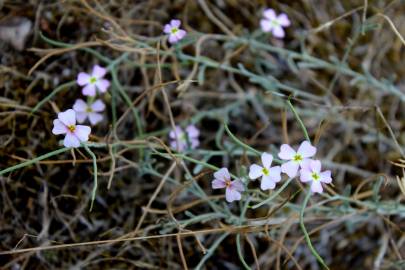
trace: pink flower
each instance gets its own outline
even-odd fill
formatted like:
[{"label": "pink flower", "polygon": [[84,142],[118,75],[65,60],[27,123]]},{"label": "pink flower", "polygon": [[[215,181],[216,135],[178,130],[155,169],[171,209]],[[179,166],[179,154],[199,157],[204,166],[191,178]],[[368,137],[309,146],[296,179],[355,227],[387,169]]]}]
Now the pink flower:
[{"label": "pink flower", "polygon": [[170,23],[165,25],[164,28],[164,33],[169,34],[169,38],[168,39],[169,43],[173,44],[176,43],[182,39],[186,36],[186,31],[179,28],[181,24],[181,22],[182,21],[173,19],[173,20],[170,21]]},{"label": "pink flower", "polygon": [[307,141],[303,141],[299,147],[297,152],[287,144],[281,145],[280,151],[277,155],[283,160],[289,160],[289,161],[281,165],[281,171],[286,174],[291,178],[296,176],[299,168],[303,161],[315,155],[317,149]]},{"label": "pink flower", "polygon": [[260,23],[261,27],[264,32],[272,32],[273,35],[278,38],[282,38],[286,35],[285,34],[283,27],[288,27],[290,24],[290,22],[287,15],[283,13],[277,16],[274,10],[272,9],[266,9],[263,13],[264,18],[260,21]]},{"label": "pink flower", "polygon": [[329,170],[321,172],[321,162],[318,160],[309,160],[304,163],[304,167],[300,171],[300,180],[303,182],[310,182],[311,186],[311,191],[315,193],[322,193],[323,191],[322,183],[328,184],[332,182],[331,173],[331,171]]},{"label": "pink flower", "polygon": [[273,189],[275,188],[277,181],[278,183],[281,179],[281,167],[279,166],[270,167],[273,160],[273,156],[272,155],[267,153],[263,153],[261,156],[263,167],[256,164],[251,165],[250,168],[249,173],[249,177],[253,180],[262,177],[261,184],[261,188],[262,190]]},{"label": "pink flower", "polygon": [[194,149],[199,146],[199,130],[194,125],[190,125],[186,127],[185,132],[180,126],[176,126],[174,130],[170,131],[169,136],[171,140],[170,142],[170,146],[178,151],[184,151],[189,145],[191,149]]},{"label": "pink flower", "polygon": [[226,199],[228,202],[232,202],[236,200],[240,200],[241,198],[241,194],[244,190],[244,186],[242,182],[238,180],[231,181],[231,177],[227,168],[222,168],[213,174],[215,179],[212,182],[212,188],[215,189],[219,189],[226,188]]},{"label": "pink flower", "polygon": [[109,86],[110,86],[110,82],[102,77],[106,76],[105,75],[107,71],[105,68],[98,66],[100,65],[95,65],[93,68],[92,73],[90,74],[82,72],[79,73],[77,78],[77,82],[79,86],[85,86],[82,90],[82,94],[86,96],[90,96],[94,97],[96,94],[96,88],[99,92],[103,93],[106,92]]},{"label": "pink flower", "polygon": [[70,109],[66,111],[58,113],[58,118],[53,121],[53,125],[52,133],[56,135],[66,134],[65,138],[63,143],[65,147],[79,147],[81,142],[85,142],[88,141],[89,135],[92,129],[88,126],[80,125],[76,125],[76,114],[74,110]]},{"label": "pink flower", "polygon": [[82,123],[88,118],[91,124],[95,125],[103,119],[103,115],[100,112],[104,111],[105,107],[105,104],[99,99],[92,103],[93,104],[88,104],[84,101],[81,99],[76,99],[74,106],[73,104],[73,109],[76,113],[76,118],[79,123]]}]

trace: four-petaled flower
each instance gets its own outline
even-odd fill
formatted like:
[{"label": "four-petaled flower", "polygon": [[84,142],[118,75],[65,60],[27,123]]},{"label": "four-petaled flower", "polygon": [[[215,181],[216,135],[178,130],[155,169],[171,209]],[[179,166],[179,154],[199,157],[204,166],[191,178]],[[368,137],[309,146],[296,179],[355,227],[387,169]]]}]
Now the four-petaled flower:
[{"label": "four-petaled flower", "polygon": [[180,126],[176,126],[174,130],[170,131],[169,136],[171,140],[170,143],[171,148],[172,148],[178,151],[184,151],[189,145],[191,149],[194,149],[199,146],[199,130],[194,125],[190,125],[186,127],[185,132]]},{"label": "four-petaled flower", "polygon": [[239,180],[237,179],[233,181],[231,181],[231,177],[227,168],[222,168],[213,174],[215,179],[212,182],[212,188],[215,189],[219,189],[226,188],[226,193],[225,197],[228,202],[232,202],[236,200],[240,200],[241,198],[241,194],[245,189],[243,183]]},{"label": "four-petaled flower", "polygon": [[93,68],[92,73],[90,74],[82,72],[81,71],[78,75],[77,80],[78,85],[83,86],[85,87],[82,90],[83,95],[88,96],[92,96],[93,98],[96,94],[96,90],[97,90],[102,93],[106,92],[109,86],[110,86],[110,82],[102,77],[106,76],[105,75],[107,71],[105,68],[98,66],[100,65],[95,65]]},{"label": "four-petaled flower", "polygon": [[329,170],[321,172],[321,162],[318,160],[307,160],[307,161],[303,163],[303,167],[300,171],[300,180],[303,182],[310,182],[311,186],[311,191],[315,193],[322,193],[323,191],[322,183],[328,184],[332,182],[331,173],[331,171]]},{"label": "four-petaled flower", "polygon": [[176,43],[185,37],[186,33],[186,31],[179,28],[181,24],[181,21],[179,20],[174,19],[170,21],[170,23],[165,25],[164,28],[164,33],[168,34],[169,36],[168,41],[172,44]]},{"label": "four-petaled flower", "polygon": [[258,179],[256,178],[262,177],[261,184],[261,188],[262,190],[273,189],[275,188],[277,181],[278,183],[281,179],[281,167],[279,166],[270,167],[273,160],[273,156],[272,155],[267,153],[263,153],[261,156],[263,167],[256,164],[251,165],[250,167],[249,174],[249,178],[254,179]]},{"label": "four-petaled flower", "polygon": [[92,129],[88,126],[80,125],[76,125],[76,114],[74,110],[70,109],[66,111],[58,113],[58,118],[53,121],[53,125],[52,133],[56,135],[66,134],[63,143],[65,147],[79,147],[81,142],[85,142],[88,141],[89,135]]},{"label": "four-petaled flower", "polygon": [[282,38],[286,35],[285,34],[283,27],[288,27],[290,24],[290,22],[287,15],[283,13],[277,16],[274,10],[272,9],[266,9],[263,13],[263,17],[264,17],[260,22],[261,27],[264,32],[272,32],[273,35],[278,38]]},{"label": "four-petaled flower", "polygon": [[82,123],[88,118],[91,124],[95,125],[103,119],[103,115],[100,112],[104,111],[105,107],[105,104],[99,99],[92,103],[93,104],[88,104],[84,101],[81,99],[77,99],[73,105],[73,109],[76,113],[76,118],[79,123]]},{"label": "four-petaled flower", "polygon": [[315,155],[317,149],[307,141],[303,141],[299,147],[297,153],[293,148],[287,144],[281,145],[280,151],[278,154],[279,157],[284,160],[289,160],[289,161],[281,165],[281,171],[286,174],[291,178],[296,176],[299,168],[303,161]]}]

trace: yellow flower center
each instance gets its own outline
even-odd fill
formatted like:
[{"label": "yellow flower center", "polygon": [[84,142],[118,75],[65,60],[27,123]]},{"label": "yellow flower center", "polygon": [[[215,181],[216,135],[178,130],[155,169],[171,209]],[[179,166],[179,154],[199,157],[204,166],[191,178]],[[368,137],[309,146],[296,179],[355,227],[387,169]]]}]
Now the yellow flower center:
[{"label": "yellow flower center", "polygon": [[269,175],[269,170],[267,168],[263,168],[262,171],[263,174],[267,176]]},{"label": "yellow flower center", "polygon": [[93,77],[90,78],[90,83],[93,84],[97,82],[97,78]]},{"label": "yellow flower center", "polygon": [[296,154],[293,158],[293,161],[297,162],[301,162],[303,159],[301,155],[300,154]]},{"label": "yellow flower center", "polygon": [[318,173],[314,172],[314,174],[313,172],[311,176],[314,181],[319,181],[320,179],[320,175]]},{"label": "yellow flower center", "polygon": [[176,34],[179,30],[177,27],[173,27],[171,30],[172,35],[173,34]]},{"label": "yellow flower center", "polygon": [[87,107],[86,110],[87,113],[89,113],[93,111],[91,107]]},{"label": "yellow flower center", "polygon": [[69,131],[73,133],[74,132],[76,128],[75,125],[70,125],[67,127]]},{"label": "yellow flower center", "polygon": [[271,20],[272,27],[273,26],[275,27],[280,26],[280,23],[276,20],[275,19]]},{"label": "yellow flower center", "polygon": [[225,184],[227,188],[230,187],[231,183],[230,179],[225,179]]}]

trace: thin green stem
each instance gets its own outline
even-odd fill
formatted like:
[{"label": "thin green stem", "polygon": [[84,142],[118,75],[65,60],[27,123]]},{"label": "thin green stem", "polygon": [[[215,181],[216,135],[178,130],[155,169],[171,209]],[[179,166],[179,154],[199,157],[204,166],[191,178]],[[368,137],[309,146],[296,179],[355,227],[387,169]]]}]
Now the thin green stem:
[{"label": "thin green stem", "polygon": [[307,141],[311,142],[310,138],[309,137],[308,133],[304,124],[302,120],[295,109],[290,100],[287,100],[287,103],[292,111],[295,117],[299,123],[302,130]]},{"label": "thin green stem", "polygon": [[311,193],[310,189],[308,189],[307,194],[304,200],[300,213],[300,226],[304,234],[305,239],[308,246],[310,250],[315,257],[318,261],[324,268],[329,270],[328,266],[326,264],[322,258],[313,246],[308,233],[305,227],[304,222],[304,215],[305,209],[308,203]]},{"label": "thin green stem", "polygon": [[56,150],[40,156],[33,159],[29,160],[26,161],[13,166],[0,171],[0,176],[7,173],[33,164],[37,162],[59,154],[67,151],[71,149],[72,148],[63,148]]},{"label": "thin green stem", "polygon": [[97,189],[98,185],[97,174],[97,159],[95,155],[90,149],[87,145],[83,145],[85,149],[89,154],[91,157],[93,161],[93,170],[94,184],[92,192],[90,209],[89,211],[91,212],[93,207]]},{"label": "thin green stem", "polygon": [[242,265],[243,265],[245,269],[250,270],[251,270],[250,266],[247,264],[243,257],[241,247],[241,235],[240,233],[236,235],[236,239],[237,251],[239,258],[242,263]]},{"label": "thin green stem", "polygon": [[[248,265],[243,257],[241,246],[241,233],[238,233],[236,237],[237,252],[240,260],[245,268],[246,269],[250,270],[251,269],[249,265]],[[244,203],[239,219],[238,225],[240,226],[245,218],[244,218],[251,199],[251,197],[248,197],[246,201]]]},{"label": "thin green stem", "polygon": [[195,268],[195,270],[201,270],[207,260],[212,256],[214,252],[222,241],[229,235],[229,233],[225,233],[218,237],[217,239],[207,251],[207,252]]},{"label": "thin green stem", "polygon": [[63,84],[54,89],[51,93],[39,102],[37,104],[31,111],[31,113],[35,113],[40,108],[54,96],[63,90],[64,90],[75,85],[77,81],[73,80]]},{"label": "thin green stem", "polygon": [[233,141],[242,147],[254,153],[259,156],[261,155],[261,152],[255,149],[244,143],[240,140],[229,130],[228,126],[224,121],[224,126],[225,130],[229,136],[230,136]]},{"label": "thin green stem", "polygon": [[266,204],[271,201],[281,193],[289,184],[294,178],[289,178],[282,186],[267,199],[255,205],[251,206],[252,209],[255,209],[265,204]]}]

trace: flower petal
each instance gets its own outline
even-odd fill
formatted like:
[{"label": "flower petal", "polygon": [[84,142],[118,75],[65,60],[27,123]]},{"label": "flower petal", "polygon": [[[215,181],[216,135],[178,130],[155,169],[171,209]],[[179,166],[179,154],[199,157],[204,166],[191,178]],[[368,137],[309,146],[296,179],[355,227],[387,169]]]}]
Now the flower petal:
[{"label": "flower petal", "polygon": [[321,193],[323,192],[323,188],[321,182],[319,181],[312,181],[311,186],[311,191],[314,193]]},{"label": "flower petal", "polygon": [[176,35],[172,34],[170,34],[168,39],[169,43],[173,44],[179,41]]},{"label": "flower petal", "polygon": [[271,180],[275,182],[279,182],[281,179],[281,167],[279,166],[274,166],[269,169],[269,176],[268,176]]},{"label": "flower petal", "polygon": [[82,94],[86,96],[89,96],[94,97],[96,94],[96,88],[94,84],[87,84],[82,90]]},{"label": "flower petal", "polygon": [[329,170],[325,171],[320,173],[320,181],[324,183],[327,183],[328,184],[332,182],[331,173],[331,171]]},{"label": "flower petal", "polygon": [[262,153],[261,158],[262,163],[264,167],[265,168],[269,169],[271,165],[273,160],[273,156],[271,154],[267,153],[263,152],[265,153]]},{"label": "flower petal", "polygon": [[300,172],[300,181],[303,182],[309,182],[313,181],[312,176],[312,172],[308,169],[301,169]]},{"label": "flower petal", "polygon": [[302,155],[303,158],[307,158],[311,157],[315,155],[317,150],[316,147],[312,146],[310,142],[306,141],[303,141],[298,149],[298,151],[297,152]]},{"label": "flower petal", "polygon": [[179,29],[176,34],[175,34],[178,40],[180,40],[184,38],[186,36],[187,32],[185,30]]},{"label": "flower petal", "polygon": [[312,172],[317,172],[318,174],[321,170],[321,162],[318,160],[311,160],[311,162],[309,164]]},{"label": "flower petal", "polygon": [[277,18],[277,21],[281,26],[286,27],[290,26],[291,23],[289,19],[288,20],[288,16],[284,13],[280,14]]},{"label": "flower petal", "polygon": [[90,77],[92,77],[88,74],[83,72],[80,72],[77,77],[77,82],[79,86],[83,86],[90,83]]},{"label": "flower petal", "polygon": [[225,188],[226,186],[226,185],[225,181],[218,179],[214,179],[212,182],[212,188],[214,189],[218,189]]},{"label": "flower petal", "polygon": [[69,109],[63,112],[58,113],[58,119],[66,126],[75,125],[76,123],[76,114],[74,110],[73,109]]},{"label": "flower petal", "polygon": [[91,107],[92,111],[96,112],[100,112],[104,111],[105,107],[105,105],[102,100],[98,99],[91,105]]},{"label": "flower petal", "polygon": [[245,189],[244,184],[239,180],[236,180],[232,181],[230,186],[231,188],[236,190],[240,192],[243,192]]},{"label": "flower petal", "polygon": [[91,124],[91,125],[95,125],[101,121],[103,120],[103,115],[99,113],[93,112],[92,112],[88,114],[89,120]]},{"label": "flower petal", "polygon": [[73,110],[77,112],[86,112],[87,108],[87,103],[83,100],[81,99],[77,99],[74,104],[73,106]]},{"label": "flower petal", "polygon": [[84,112],[77,112],[76,114],[76,118],[78,123],[83,123],[86,119],[88,117],[88,113]]},{"label": "flower petal", "polygon": [[191,138],[196,138],[198,137],[200,133],[198,127],[197,129],[195,125],[188,125],[185,130],[186,130],[187,134],[188,137]]},{"label": "flower petal", "polygon": [[260,26],[263,32],[270,32],[272,30],[273,26],[272,22],[266,19],[262,19],[261,21],[260,19]]},{"label": "flower petal", "polygon": [[173,149],[177,151],[181,152],[185,150],[187,146],[185,143],[186,142],[181,141],[177,142],[176,140],[172,140],[170,143],[170,144],[172,148]]},{"label": "flower petal", "polygon": [[256,179],[263,175],[263,170],[262,172],[263,168],[262,167],[256,164],[252,164],[249,169],[249,178],[254,180],[255,179]]},{"label": "flower petal", "polygon": [[272,33],[275,37],[279,38],[283,38],[285,37],[285,33],[284,29],[280,26],[275,26],[272,31]]},{"label": "flower petal", "polygon": [[276,19],[276,14],[274,10],[269,8],[269,9],[264,10],[263,15],[266,18],[270,20]]},{"label": "flower petal", "polygon": [[172,19],[170,22],[170,26],[171,24],[172,28],[175,27],[177,28],[180,27],[181,23],[181,21],[176,19]]},{"label": "flower petal", "polygon": [[291,178],[296,176],[298,171],[299,165],[299,164],[293,161],[289,161],[281,165],[281,170],[284,174],[285,173]]},{"label": "flower petal", "polygon": [[195,138],[190,138],[192,139],[189,139],[191,146],[192,150],[193,149],[197,148],[200,144],[199,140]]},{"label": "flower petal", "polygon": [[107,72],[107,69],[102,67],[98,65],[95,65],[93,68],[92,73],[92,77],[94,77],[98,79],[102,78],[103,77],[104,77]]},{"label": "flower petal", "polygon": [[221,168],[221,169],[214,173],[214,178],[221,180],[229,180],[231,178],[229,172],[227,168]]},{"label": "flower petal", "polygon": [[166,24],[164,27],[163,32],[167,34],[170,34],[172,29],[172,26],[170,24]]},{"label": "flower petal", "polygon": [[75,131],[74,130],[74,135],[81,141],[79,142],[84,142],[88,141],[91,130],[92,129],[88,126],[81,125],[77,125]]},{"label": "flower petal", "polygon": [[80,142],[78,138],[73,134],[69,132],[68,132],[65,137],[63,143],[65,147],[78,147],[80,146]]},{"label": "flower petal", "polygon": [[310,161],[311,163],[312,159],[303,159],[300,163],[301,170],[302,169],[311,170],[310,165]]},{"label": "flower petal", "polygon": [[98,90],[102,93],[106,92],[109,86],[110,86],[110,82],[108,80],[104,79],[100,79],[94,84],[96,85]]},{"label": "flower petal", "polygon": [[262,177],[260,188],[263,190],[274,189],[276,185],[276,182],[272,180],[270,176],[263,176],[263,179]]},{"label": "flower petal", "polygon": [[174,130],[172,130],[169,132],[169,136],[171,139],[175,139],[182,136],[183,135],[183,131],[181,127],[177,125],[176,125]]},{"label": "flower petal", "polygon": [[284,160],[289,160],[293,159],[293,158],[296,153],[294,149],[289,145],[287,144],[282,144],[280,148],[280,152],[278,154],[279,157]]},{"label": "flower petal", "polygon": [[235,189],[230,188],[226,188],[226,199],[228,202],[232,202],[236,200],[240,200],[241,198],[241,193]]},{"label": "flower petal", "polygon": [[55,119],[53,122],[53,126],[52,133],[56,135],[64,134],[68,132],[67,128],[59,119]]}]

